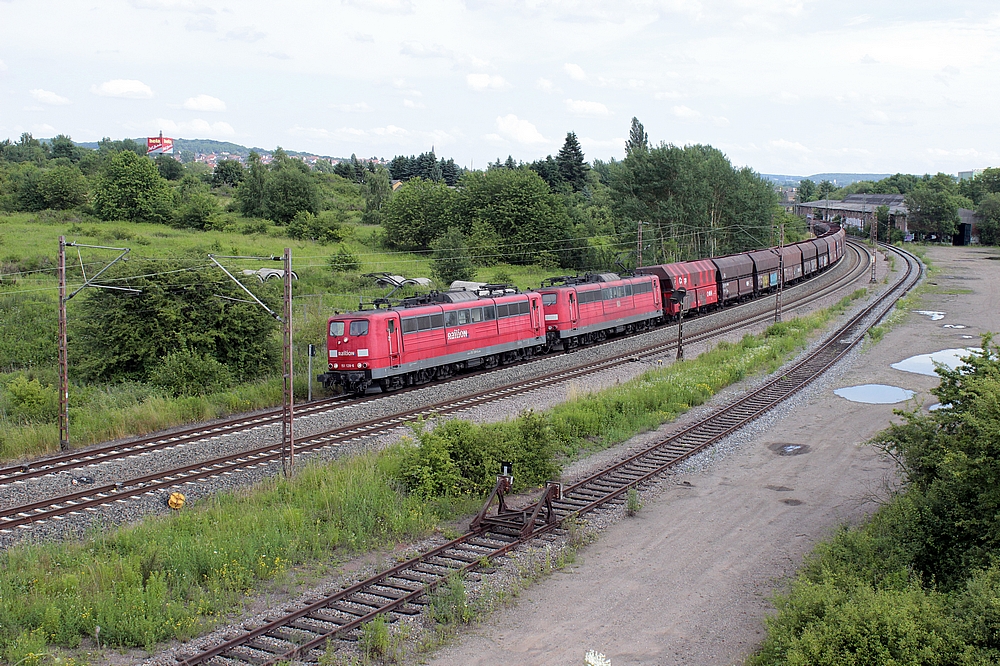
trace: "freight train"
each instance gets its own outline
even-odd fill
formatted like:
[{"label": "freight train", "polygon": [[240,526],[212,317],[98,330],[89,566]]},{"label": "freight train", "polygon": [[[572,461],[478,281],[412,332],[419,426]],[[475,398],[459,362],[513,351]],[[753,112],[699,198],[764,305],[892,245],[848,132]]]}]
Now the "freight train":
[{"label": "freight train", "polygon": [[559,350],[567,351],[614,336],[647,330],[683,315],[710,310],[773,292],[780,284],[792,284],[834,265],[844,254],[845,233],[836,226],[823,236],[774,248],[691,261],[637,268],[632,276],[604,273],[549,278],[536,290],[521,292],[506,285],[484,285],[403,299],[396,305],[336,315],[328,320],[328,371],[317,378],[328,388],[337,387],[344,392],[362,394],[376,384],[385,392],[444,378],[475,368],[491,368]]}]

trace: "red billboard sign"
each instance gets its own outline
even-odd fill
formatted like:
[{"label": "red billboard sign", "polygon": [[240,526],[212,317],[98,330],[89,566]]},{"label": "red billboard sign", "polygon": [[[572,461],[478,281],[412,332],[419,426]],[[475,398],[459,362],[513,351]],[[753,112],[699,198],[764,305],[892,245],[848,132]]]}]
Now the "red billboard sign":
[{"label": "red billboard sign", "polygon": [[173,154],[173,139],[161,136],[147,138],[147,154]]}]

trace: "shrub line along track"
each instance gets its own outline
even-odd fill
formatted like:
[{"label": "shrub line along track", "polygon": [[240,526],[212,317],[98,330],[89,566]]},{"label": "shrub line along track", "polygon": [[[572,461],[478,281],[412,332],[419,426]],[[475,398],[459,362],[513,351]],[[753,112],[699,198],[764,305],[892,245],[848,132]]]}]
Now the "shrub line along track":
[{"label": "shrub line along track", "polygon": [[208,663],[269,665],[292,660],[315,661],[330,640],[357,640],[359,626],[385,612],[406,615],[419,613],[419,606],[428,604],[426,594],[453,576],[478,569],[487,559],[498,557],[533,539],[552,539],[566,519],[620,503],[629,489],[654,479],[714,443],[745,426],[812,382],[862,341],[868,329],[883,318],[899,298],[915,285],[923,272],[920,263],[912,254],[893,248],[908,263],[905,275],[888,291],[830,335],[809,354],[763,386],[712,413],[703,420],[631,456],[562,490],[558,497],[546,490],[542,498],[550,497],[551,517],[542,520],[538,505],[486,518],[475,530],[325,598],[307,601],[304,605],[228,641],[198,653],[178,657],[179,663],[189,666]]},{"label": "shrub line along track", "polygon": [[[179,446],[282,422],[281,409],[272,409],[250,416],[241,416],[164,433],[158,433],[145,437],[67,452],[31,461],[0,467],[0,485],[7,484],[136,455],[166,450]],[[295,412],[296,416],[314,415],[336,409],[342,405],[355,406],[362,402],[385,398],[384,393],[367,397],[342,396],[296,405]],[[786,309],[792,309],[797,304],[821,297],[856,279],[864,267],[859,257],[853,270],[848,271],[845,277],[811,294],[804,294],[786,302]],[[673,343],[650,346],[635,353],[616,356],[616,361],[664,352],[674,348]],[[765,320],[770,315],[755,315],[741,321],[714,329],[713,333],[727,332],[740,326]],[[686,337],[686,341],[694,342],[708,338],[705,334],[692,333]],[[464,374],[439,383],[438,385],[466,378],[470,374]],[[423,385],[392,393],[396,395],[408,391],[425,388]],[[618,338],[613,338],[590,348],[613,343]],[[597,370],[605,369],[604,363]],[[750,302],[757,305],[763,301]],[[858,247],[851,246],[858,252]]]},{"label": "shrub line along track", "polygon": [[[131,478],[122,482],[93,487],[60,496],[0,510],[0,532],[8,533],[16,528],[25,528],[51,520],[62,520],[66,515],[95,510],[100,506],[144,495],[152,495],[177,487],[279,461],[282,455],[280,442],[180,467]],[[573,368],[554,372],[470,395],[343,427],[299,439],[296,443],[296,454],[303,454],[386,432],[419,419],[453,413],[512,396],[529,392],[615,367],[622,363],[660,354],[675,348],[675,342],[651,345],[627,354],[622,354]],[[250,425],[222,424],[149,439],[153,441],[168,441],[164,449],[179,444],[169,438],[190,432],[192,437],[213,437],[269,423],[275,420],[263,415],[249,420],[243,419],[238,422]],[[686,337],[688,343],[709,339],[738,328],[774,317],[770,311]],[[818,292],[823,295],[868,272],[861,261],[842,279]],[[112,457],[144,454],[148,449],[137,450],[127,443],[128,450]],[[35,476],[54,473],[64,468],[27,470]],[[800,300],[819,297],[814,294]],[[82,460],[87,464],[95,464],[88,460]]]}]

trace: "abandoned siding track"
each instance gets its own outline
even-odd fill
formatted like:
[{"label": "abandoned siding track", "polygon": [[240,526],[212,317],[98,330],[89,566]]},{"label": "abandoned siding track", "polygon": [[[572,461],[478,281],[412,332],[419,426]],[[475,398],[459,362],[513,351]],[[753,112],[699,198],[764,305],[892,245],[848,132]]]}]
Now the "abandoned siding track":
[{"label": "abandoned siding track", "polygon": [[[330,640],[357,640],[359,627],[382,613],[413,615],[428,603],[427,594],[451,577],[475,570],[528,541],[555,538],[566,519],[619,504],[629,489],[660,476],[682,461],[761,416],[812,382],[865,338],[866,331],[885,316],[897,300],[916,284],[921,274],[919,261],[910,254],[898,251],[908,267],[895,286],[829,336],[807,356],[747,396],[721,408],[698,423],[554,494],[549,487],[535,506],[486,517],[475,530],[325,598],[315,600],[214,647],[177,657],[180,664],[251,664],[265,666],[287,661],[317,661]],[[550,514],[540,511],[548,496]]]}]

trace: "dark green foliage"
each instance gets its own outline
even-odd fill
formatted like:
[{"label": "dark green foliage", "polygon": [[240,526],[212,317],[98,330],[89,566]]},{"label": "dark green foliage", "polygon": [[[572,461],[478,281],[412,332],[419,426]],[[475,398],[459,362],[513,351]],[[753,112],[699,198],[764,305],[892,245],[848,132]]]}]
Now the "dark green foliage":
[{"label": "dark green foliage", "polygon": [[976,213],[979,218],[978,228],[980,235],[980,243],[987,245],[1000,245],[1000,194],[990,193],[982,197],[976,209]]},{"label": "dark green foliage", "polygon": [[54,419],[58,412],[58,389],[51,384],[43,384],[36,378],[29,379],[25,374],[18,374],[3,377],[4,381],[0,386],[0,415],[11,421],[25,423],[43,423]]},{"label": "dark green foliage", "polygon": [[130,152],[138,156],[143,157],[147,156],[147,147],[145,143],[141,143],[131,139],[113,140],[105,136],[98,144],[98,150],[102,155],[107,156],[124,151]]},{"label": "dark green foliage", "polygon": [[392,195],[392,191],[389,172],[382,166],[365,174],[363,188],[365,199],[365,209],[362,218],[363,223],[376,225],[380,223],[383,207]]},{"label": "dark green foliage", "polygon": [[587,184],[587,173],[590,167],[585,161],[583,152],[575,133],[570,131],[566,137],[565,141],[555,160],[562,180],[570,184],[574,191],[581,191]]},{"label": "dark green foliage", "polygon": [[180,180],[184,174],[184,167],[182,163],[171,156],[171,155],[161,154],[153,158],[159,173],[164,179],[171,181]]},{"label": "dark green foliage", "polygon": [[268,177],[267,167],[262,163],[259,155],[255,152],[251,152],[248,159],[249,166],[244,180],[237,189],[235,197],[241,214],[245,217],[264,217],[264,209],[265,187]]},{"label": "dark green foliage", "polygon": [[798,183],[797,199],[799,203],[803,203],[818,200],[816,183],[809,179],[803,179]]},{"label": "dark green foliage", "polygon": [[[238,380],[259,378],[273,371],[280,356],[273,335],[279,324],[258,305],[220,298],[247,300],[246,295],[217,268],[198,268],[168,261],[133,261],[110,270],[109,279],[119,278],[114,284],[141,289],[139,294],[107,290],[89,290],[81,295],[80,314],[70,328],[71,365],[87,378],[100,380],[147,379],[169,354],[183,350],[213,359],[226,366]],[[262,299],[277,304],[280,298],[266,293],[269,287],[259,285],[256,280],[247,280],[247,287],[261,294]]]},{"label": "dark green foliage", "polygon": [[0,159],[10,162],[29,162],[39,166],[43,165],[47,155],[47,151],[43,145],[29,133],[25,132],[20,137],[18,142],[14,143],[7,139],[0,142]]},{"label": "dark green foliage", "polygon": [[432,241],[443,233],[450,225],[453,218],[451,212],[459,195],[443,183],[418,178],[414,178],[399,188],[381,208],[381,224],[385,232],[386,244],[392,248],[412,250],[417,249],[428,249]]},{"label": "dark green foliage", "polygon": [[204,229],[210,225],[211,220],[219,211],[217,199],[209,193],[201,191],[195,191],[184,197],[176,215],[176,226],[198,229]]},{"label": "dark green foliage", "polygon": [[150,371],[148,381],[152,384],[165,389],[175,396],[202,395],[226,389],[232,385],[233,377],[227,367],[212,357],[204,353],[197,353],[185,348],[169,354],[155,367]]},{"label": "dark green foliage", "polygon": [[513,421],[477,426],[467,421],[449,420],[439,424],[432,430],[416,429],[418,445],[408,450],[400,471],[403,482],[412,493],[425,498],[441,496],[483,495],[489,492],[495,484],[501,460],[514,463],[515,490],[541,485],[552,478],[558,471],[553,459],[555,447],[554,437],[545,417],[529,411]]},{"label": "dark green foliage", "polygon": [[279,168],[265,180],[263,194],[263,217],[279,223],[289,223],[299,212],[317,213],[319,206],[319,194],[315,183],[309,173],[305,172],[298,168],[286,167]]},{"label": "dark green foliage", "polygon": [[352,154],[350,160],[344,160],[335,165],[333,169],[334,174],[335,174],[359,184],[363,184],[366,171],[375,169],[370,162],[363,162],[358,159],[356,155]]},{"label": "dark green foliage", "polygon": [[217,163],[213,172],[211,181],[213,186],[218,187],[225,185],[236,188],[243,182],[245,175],[245,171],[241,163],[235,160],[222,160]]},{"label": "dark green foliage", "polygon": [[448,285],[455,280],[472,280],[475,275],[475,268],[471,259],[465,237],[459,229],[452,227],[430,244],[435,253],[431,270],[441,285]]},{"label": "dark green foliage", "polygon": [[626,157],[638,152],[648,152],[649,148],[649,142],[648,135],[645,131],[643,126],[635,116],[632,119],[629,138],[625,145]]},{"label": "dark green foliage", "polygon": [[958,184],[959,193],[963,196],[971,200],[977,207],[987,195],[994,194],[1000,194],[1000,168],[989,168],[969,179],[962,180]]},{"label": "dark green foliage", "polygon": [[94,209],[103,220],[150,221],[164,222],[171,218],[172,196],[166,181],[160,176],[153,162],[128,150],[113,154],[105,164],[94,191]]},{"label": "dark green foliage", "polygon": [[709,146],[691,145],[682,148],[672,145],[661,145],[646,151],[637,151],[621,162],[610,164],[608,170],[614,210],[619,221],[619,231],[634,234],[639,223],[643,223],[643,262],[647,265],[714,256],[772,245],[771,228],[776,205],[776,197],[770,183],[748,168],[734,169],[723,153]]},{"label": "dark green foliage", "polygon": [[462,177],[460,192],[455,201],[454,212],[456,222],[465,233],[471,232],[478,223],[487,224],[503,240],[502,251],[497,260],[520,264],[533,263],[540,252],[549,252],[562,258],[567,238],[571,236],[571,224],[563,197],[551,192],[549,186],[533,171],[527,168],[501,168],[478,172],[468,172]]},{"label": "dark green foliage", "polygon": [[939,240],[946,238],[950,239],[959,220],[958,211],[959,207],[968,207],[972,205],[967,199],[959,194],[955,178],[947,174],[939,173],[934,176],[925,175],[919,182],[916,188],[908,193],[905,200],[908,208],[908,227],[919,232],[937,234]]},{"label": "dark green foliage", "polygon": [[555,191],[559,190],[561,185],[565,182],[559,170],[559,167],[555,159],[550,154],[543,160],[537,160],[529,165],[529,168],[536,173],[548,184],[551,189]]},{"label": "dark green foliage", "polygon": [[452,159],[446,160],[442,158],[438,160],[433,150],[418,156],[410,156],[400,155],[393,158],[390,162],[388,168],[393,180],[407,181],[414,178],[421,178],[434,181],[443,180],[447,185],[452,186],[456,185],[463,171]]},{"label": "dark green foliage", "polygon": [[53,138],[49,147],[51,159],[65,158],[69,160],[73,163],[77,163],[88,150],[75,145],[75,144],[69,136],[61,134]]},{"label": "dark green foliage", "polygon": [[46,209],[60,210],[73,208],[86,202],[88,194],[88,187],[85,177],[75,165],[58,165],[40,169],[30,164],[26,164],[19,170],[16,197],[16,209],[24,211],[38,211]]}]

